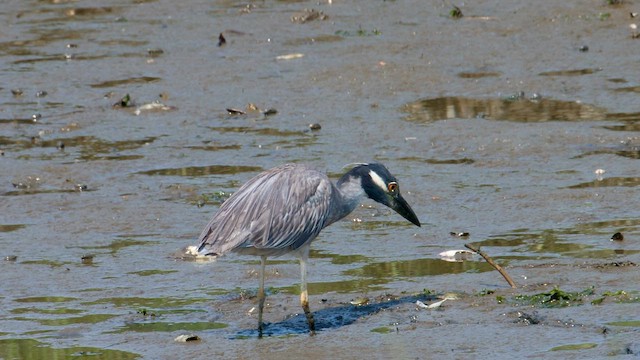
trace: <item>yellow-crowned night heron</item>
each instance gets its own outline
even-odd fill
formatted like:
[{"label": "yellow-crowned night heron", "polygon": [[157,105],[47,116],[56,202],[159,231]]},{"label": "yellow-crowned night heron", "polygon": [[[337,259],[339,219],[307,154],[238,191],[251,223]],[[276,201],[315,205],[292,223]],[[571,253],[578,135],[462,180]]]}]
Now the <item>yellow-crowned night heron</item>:
[{"label": "yellow-crowned night heron", "polygon": [[401,194],[397,180],[381,163],[358,164],[341,177],[335,186],[325,174],[303,165],[287,164],[268,170],[251,179],[221,205],[218,211],[204,229],[199,238],[199,245],[195,247],[196,255],[217,256],[230,252],[260,256],[261,261],[259,293],[258,332],[262,337],[263,327],[262,317],[265,297],[264,286],[265,265],[267,257],[293,253],[299,258],[301,270],[301,303],[308,321],[310,333],[314,335],[315,327],[313,316],[309,308],[306,275],[306,262],[308,258],[310,245],[322,229],[351,213],[365,196],[389,207],[414,224],[420,226],[418,218]]}]

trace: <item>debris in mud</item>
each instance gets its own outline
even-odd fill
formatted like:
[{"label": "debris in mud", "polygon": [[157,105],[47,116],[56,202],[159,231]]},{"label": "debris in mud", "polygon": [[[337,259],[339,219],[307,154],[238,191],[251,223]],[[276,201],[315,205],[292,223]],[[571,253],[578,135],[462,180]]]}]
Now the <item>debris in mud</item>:
[{"label": "debris in mud", "polygon": [[139,314],[146,317],[147,316],[155,317],[156,315],[155,313],[147,311],[147,309],[146,309],[142,308],[144,309],[140,309],[136,312]]},{"label": "debris in mud", "polygon": [[522,100],[526,98],[525,93],[524,91],[520,91],[516,93],[508,96],[504,99],[507,101],[515,101]]},{"label": "debris in mud", "polygon": [[232,192],[216,191],[211,193],[204,193],[198,196],[195,202],[196,206],[202,207],[208,204],[220,205],[229,198],[232,194]]},{"label": "debris in mud", "polygon": [[361,37],[368,36],[377,36],[382,34],[382,33],[379,29],[375,28],[373,30],[369,31],[368,31],[364,29],[360,28],[355,32],[353,32],[345,30],[339,30],[335,32],[335,35],[346,37],[357,36]]},{"label": "debris in mud", "polygon": [[231,115],[244,115],[247,113],[244,111],[239,109],[231,108],[227,108],[226,111]]},{"label": "debris in mud", "polygon": [[12,183],[13,187],[17,189],[30,189],[40,185],[41,179],[40,177],[34,176],[27,176],[24,180],[13,182]]},{"label": "debris in mud", "polygon": [[269,109],[263,111],[262,113],[265,117],[267,116],[271,116],[277,114],[278,111],[277,110],[273,108],[269,108]]},{"label": "debris in mud", "polygon": [[452,236],[459,237],[469,237],[470,235],[470,233],[468,232],[450,232],[451,237]]},{"label": "debris in mud", "polygon": [[248,103],[245,110],[240,109],[236,108],[226,108],[227,113],[230,115],[246,115],[250,113],[259,113],[265,117],[276,115],[278,113],[277,109],[273,108],[269,108],[265,110],[260,109],[258,106],[252,103]]},{"label": "debris in mud", "polygon": [[152,48],[154,49],[149,49],[147,50],[147,54],[151,57],[155,58],[161,56],[163,53],[164,55],[164,50],[163,50],[159,48]]},{"label": "debris in mud", "polygon": [[622,350],[622,354],[630,355],[635,354],[640,354],[640,343],[635,343],[637,344],[632,343],[627,345],[626,345],[623,351]]},{"label": "debris in mud", "polygon": [[362,298],[357,298],[353,300],[349,301],[351,305],[360,306],[368,305],[370,300],[368,299],[370,298],[360,297]]},{"label": "debris in mud", "polygon": [[135,105],[132,100],[129,94],[127,93],[117,102],[113,104],[113,107],[116,108],[124,108],[131,107]]},{"label": "debris in mud", "polygon": [[220,33],[218,38],[218,42],[217,46],[220,47],[226,44],[226,40],[222,33]]},{"label": "debris in mud", "polygon": [[291,22],[299,24],[304,24],[304,23],[317,20],[322,21],[328,19],[328,16],[321,11],[313,9],[304,9],[302,12],[294,14],[291,18]]},{"label": "debris in mud", "polygon": [[93,263],[94,255],[92,254],[89,254],[82,256],[81,259],[82,264],[88,265]]},{"label": "debris in mud", "polygon": [[386,293],[375,297],[376,302],[384,302],[393,301],[399,299],[399,296],[391,294]]},{"label": "debris in mud", "polygon": [[613,241],[623,241],[624,239],[624,237],[622,233],[620,232],[616,232],[611,238],[610,240]]},{"label": "debris in mud", "polygon": [[522,323],[526,325],[536,325],[541,323],[543,319],[538,313],[539,312],[535,311],[531,314],[520,311],[517,311],[517,318],[516,322],[518,323]]},{"label": "debris in mud", "polygon": [[190,342],[202,340],[197,335],[193,334],[182,334],[184,335],[180,335],[174,339],[174,341],[179,342]]},{"label": "debris in mud", "polygon": [[474,252],[467,250],[449,250],[439,253],[439,255],[441,260],[449,262],[460,262],[467,261],[473,259]]},{"label": "debris in mud", "polygon": [[176,108],[172,106],[168,106],[158,101],[154,101],[154,102],[142,105],[137,108],[134,113],[137,116],[144,112],[159,112],[176,110]]},{"label": "debris in mud", "polygon": [[533,102],[537,102],[541,100],[542,100],[542,95],[539,93],[532,93],[529,97],[529,101]]},{"label": "debris in mud", "polygon": [[634,267],[638,266],[637,264],[630,261],[618,261],[614,262],[601,264],[597,264],[593,265],[594,268],[598,268],[625,267]]},{"label": "debris in mud", "polygon": [[450,10],[449,15],[451,18],[455,19],[459,19],[463,17],[464,16],[460,8],[454,5],[453,4],[453,9]]},{"label": "debris in mud", "polygon": [[253,4],[247,4],[247,5],[241,8],[238,12],[241,14],[248,14],[252,12],[252,11],[256,6]]}]

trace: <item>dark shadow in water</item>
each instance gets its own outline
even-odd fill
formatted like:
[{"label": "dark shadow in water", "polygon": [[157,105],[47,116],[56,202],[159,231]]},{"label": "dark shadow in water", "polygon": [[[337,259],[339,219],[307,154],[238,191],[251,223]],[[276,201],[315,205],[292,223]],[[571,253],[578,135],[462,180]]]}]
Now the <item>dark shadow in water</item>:
[{"label": "dark shadow in water", "polygon": [[152,176],[156,175],[167,176],[186,176],[191,177],[213,175],[218,175],[235,174],[245,172],[258,172],[263,170],[263,168],[255,166],[244,166],[222,165],[210,165],[208,166],[197,166],[178,168],[170,168],[150,170],[138,172],[138,174],[148,175]]},{"label": "dark shadow in water", "polygon": [[141,355],[130,352],[102,348],[79,346],[75,346],[63,348],[54,347],[50,344],[41,342],[34,339],[0,339],[0,358],[7,359],[60,359],[89,358],[110,360],[112,359],[117,360],[140,359]]},{"label": "dark shadow in water", "polygon": [[[335,329],[352,324],[358,320],[385,310],[405,304],[414,304],[418,300],[424,302],[436,300],[436,296],[418,295],[420,296],[408,296],[378,303],[357,306],[349,304],[328,308],[313,312],[315,321],[316,331],[321,331],[331,329]],[[280,322],[264,324],[263,336],[268,337],[281,337],[295,335],[305,335],[309,333],[308,323],[305,315],[301,313],[286,319]],[[258,338],[257,323],[256,328],[242,330],[230,338],[234,339]]]},{"label": "dark shadow in water", "polygon": [[520,122],[569,121],[589,121],[604,120],[606,116],[606,110],[594,106],[571,101],[563,101],[550,99],[530,100],[524,98],[520,99],[493,98],[485,99],[476,99],[460,97],[443,97],[439,98],[423,99],[404,105],[403,111],[407,113],[406,120],[426,123],[441,120],[458,118],[463,119],[482,118]]},{"label": "dark shadow in water", "polygon": [[27,225],[25,224],[0,224],[0,232],[10,232],[22,229]]},{"label": "dark shadow in water", "polygon": [[51,194],[57,194],[74,193],[89,192],[97,190],[95,189],[86,189],[81,191],[76,189],[49,189],[31,188],[26,189],[19,189],[5,192],[0,194],[0,196],[17,196],[28,195]]},{"label": "dark shadow in water", "polygon": [[[133,151],[150,144],[157,140],[157,137],[149,137],[138,139],[115,141],[109,141],[93,136],[80,136],[64,138],[48,139],[42,139],[38,137],[28,138],[12,138],[0,136],[0,146],[6,146],[14,151],[25,150],[36,148],[59,148],[63,145],[66,152],[73,153],[73,149],[78,148],[77,160],[87,161],[98,160],[127,160],[140,159],[144,155],[136,154],[120,154],[120,152]],[[113,155],[102,155],[104,154],[115,154]]]},{"label": "dark shadow in water", "polygon": [[602,70],[601,68],[587,68],[583,69],[562,70],[542,72],[537,75],[544,76],[575,76],[588,75],[593,74]]},{"label": "dark shadow in water", "polygon": [[499,77],[502,75],[500,72],[486,71],[477,71],[475,72],[471,71],[469,72],[461,72],[456,75],[459,77],[465,79],[477,79],[489,77]]},{"label": "dark shadow in water", "polygon": [[608,178],[605,178],[601,180],[595,180],[588,182],[581,183],[574,185],[569,186],[566,188],[573,189],[593,188],[608,187],[616,187],[620,186],[625,187],[634,187],[640,185],[640,177],[612,177]]},{"label": "dark shadow in water", "polygon": [[110,88],[123,85],[142,84],[153,83],[157,82],[161,80],[161,78],[155,77],[141,76],[143,77],[134,77],[125,79],[111,80],[106,81],[98,83],[90,84],[91,88]]},{"label": "dark shadow in water", "polygon": [[263,136],[283,137],[298,136],[302,136],[306,134],[302,131],[296,130],[283,130],[275,128],[265,128],[251,127],[245,126],[241,127],[235,126],[237,127],[209,127],[212,131],[216,131],[223,134],[228,133],[249,134],[253,134]]},{"label": "dark shadow in water", "polygon": [[602,148],[584,153],[573,158],[576,159],[594,155],[611,154],[626,158],[633,159],[640,159],[640,146],[617,146],[611,147]]}]

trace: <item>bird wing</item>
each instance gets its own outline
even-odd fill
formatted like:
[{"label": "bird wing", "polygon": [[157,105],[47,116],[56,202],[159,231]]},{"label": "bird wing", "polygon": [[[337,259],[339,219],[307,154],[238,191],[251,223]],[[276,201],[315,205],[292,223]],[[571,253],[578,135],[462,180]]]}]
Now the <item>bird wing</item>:
[{"label": "bird wing", "polygon": [[198,251],[206,255],[221,255],[229,251],[237,251],[256,254],[276,255],[297,249],[308,241],[312,241],[326,224],[333,187],[327,176],[315,170],[299,165],[288,164],[263,172],[249,181],[225,201],[200,235]]}]

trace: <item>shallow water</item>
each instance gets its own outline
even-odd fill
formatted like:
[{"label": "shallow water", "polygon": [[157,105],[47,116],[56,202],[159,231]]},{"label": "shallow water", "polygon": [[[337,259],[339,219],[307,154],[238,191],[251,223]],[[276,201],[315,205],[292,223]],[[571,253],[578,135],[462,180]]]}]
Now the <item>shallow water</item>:
[{"label": "shallow water", "polygon": [[[640,353],[637,316],[640,212],[636,203],[640,147],[636,45],[629,26],[633,3],[611,6],[603,2],[510,2],[482,1],[462,6],[463,19],[449,18],[450,5],[440,1],[335,2],[265,1],[249,5],[239,2],[110,1],[108,5],[86,2],[8,2],[0,11],[3,29],[0,33],[0,256],[0,358],[242,358],[320,355],[405,358],[454,357],[550,357],[579,358]],[[387,164],[424,226],[418,229],[391,211],[368,201],[346,219],[326,228],[312,248],[309,289],[320,332],[309,339],[298,303],[298,262],[287,257],[270,260],[267,272],[266,339],[256,340],[255,294],[259,260],[232,256],[208,264],[178,260],[173,254],[193,242],[221,202],[254,174],[285,162],[307,162],[337,178],[346,164],[374,160]],[[553,309],[498,300],[553,290],[580,291],[593,286],[595,292],[574,306]],[[461,263],[442,262],[437,254],[471,242],[478,244],[510,273],[519,287],[511,290],[501,276],[480,258]],[[459,295],[436,310],[418,310],[415,300],[431,303],[447,292]],[[202,340],[184,344],[172,339],[195,332]],[[312,20],[305,8],[315,8],[329,18]],[[367,306],[351,305],[352,299],[369,298]],[[616,231],[624,234],[622,242],[609,240]],[[470,237],[451,237],[450,232],[470,232]],[[120,106],[128,93],[133,106]],[[158,100],[166,107],[144,106]],[[627,296],[606,295],[623,289]],[[222,32],[227,44],[217,46]]]}]

